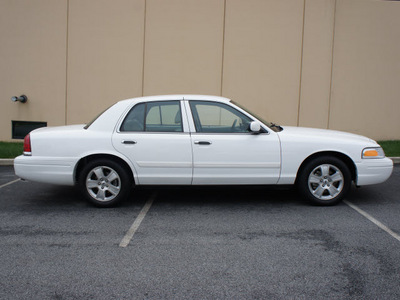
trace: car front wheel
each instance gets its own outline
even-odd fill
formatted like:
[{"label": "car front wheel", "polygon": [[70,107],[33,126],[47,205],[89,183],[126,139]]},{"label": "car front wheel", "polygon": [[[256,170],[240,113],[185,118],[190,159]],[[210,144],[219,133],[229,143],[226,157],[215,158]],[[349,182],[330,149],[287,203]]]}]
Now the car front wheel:
[{"label": "car front wheel", "polygon": [[128,172],[118,164],[110,160],[96,160],[88,163],[82,170],[79,180],[79,184],[81,191],[91,203],[99,207],[109,207],[114,206],[122,201],[129,193],[131,184],[129,178]]},{"label": "car front wheel", "polygon": [[320,205],[335,205],[343,199],[347,193],[351,185],[351,174],[349,169],[343,161],[335,157],[329,157],[319,157],[312,160],[303,168],[299,175],[297,184],[300,191],[306,199],[310,200],[313,204]]}]

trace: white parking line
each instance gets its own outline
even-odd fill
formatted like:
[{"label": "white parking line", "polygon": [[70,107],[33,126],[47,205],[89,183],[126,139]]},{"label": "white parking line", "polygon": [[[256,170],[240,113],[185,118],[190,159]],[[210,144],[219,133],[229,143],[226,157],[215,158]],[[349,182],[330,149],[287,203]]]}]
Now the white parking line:
[{"label": "white parking line", "polygon": [[19,178],[15,180],[7,183],[0,186],[0,189],[7,186],[17,182],[20,181],[20,178]]},{"label": "white parking line", "polygon": [[389,234],[394,238],[400,241],[400,235],[394,232],[389,228],[385,225],[370,215],[366,212],[355,205],[345,200],[343,202],[356,211],[365,217],[380,228]]},{"label": "white parking line", "polygon": [[123,247],[124,248],[128,246],[131,240],[138,229],[140,225],[150,208],[153,202],[156,197],[157,193],[153,193],[152,195],[146,203],[139,214],[126,234],[119,244],[119,247]]}]

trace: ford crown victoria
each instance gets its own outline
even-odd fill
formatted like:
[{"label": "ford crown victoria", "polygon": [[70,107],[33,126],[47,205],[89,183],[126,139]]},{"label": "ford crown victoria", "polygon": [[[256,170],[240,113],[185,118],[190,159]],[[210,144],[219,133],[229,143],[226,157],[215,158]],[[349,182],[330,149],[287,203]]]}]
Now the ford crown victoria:
[{"label": "ford crown victoria", "polygon": [[358,186],[382,183],[390,177],[394,163],[384,155],[384,151],[375,141],[359,135],[329,130],[281,126],[263,120],[227,98],[195,95],[169,95],[129,99],[116,103],[89,124],[42,128],[33,131],[24,139],[24,154],[16,158],[14,163],[16,175],[27,180],[65,185],[78,185],[88,200],[100,207],[113,206],[131,194],[132,186],[151,185],[296,185],[303,196],[318,205],[333,205],[342,200],[353,182]]}]

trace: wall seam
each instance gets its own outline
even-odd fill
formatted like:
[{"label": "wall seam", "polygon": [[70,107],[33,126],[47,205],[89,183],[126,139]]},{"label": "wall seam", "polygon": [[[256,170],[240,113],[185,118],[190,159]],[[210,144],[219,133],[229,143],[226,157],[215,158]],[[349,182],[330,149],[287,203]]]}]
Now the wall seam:
[{"label": "wall seam", "polygon": [[227,4],[226,0],[224,0],[224,7],[223,22],[223,26],[222,49],[222,55],[221,60],[222,58],[221,67],[221,75],[220,92],[221,97],[223,94],[223,89],[224,71],[224,59],[225,53],[224,55],[225,49],[225,37],[226,19],[226,4]]},{"label": "wall seam", "polygon": [[306,0],[304,0],[303,9],[303,19],[302,32],[301,51],[300,70],[299,88],[298,107],[297,122],[297,126],[301,125],[300,124],[300,116],[301,102],[302,82],[302,75],[303,61],[304,41],[305,21],[305,20]]},{"label": "wall seam", "polygon": [[65,125],[67,125],[68,116],[67,112],[68,106],[68,62],[69,58],[68,54],[69,50],[69,0],[67,0],[67,4],[66,21],[66,59],[65,64],[66,62],[65,76],[66,74],[65,83],[65,109],[64,116],[65,120],[64,121]]},{"label": "wall seam", "polygon": [[146,51],[146,23],[147,17],[146,19],[147,11],[147,0],[144,0],[144,18],[143,37],[143,47],[142,66],[142,96],[144,96],[145,74],[145,57]]},{"label": "wall seam", "polygon": [[330,129],[331,109],[332,92],[333,84],[333,78],[334,58],[334,49],[335,41],[336,21],[336,14],[337,4],[337,0],[335,0],[334,11],[333,26],[332,39],[332,43],[331,62],[331,67],[330,86],[329,95],[328,106],[328,110],[327,129]]}]

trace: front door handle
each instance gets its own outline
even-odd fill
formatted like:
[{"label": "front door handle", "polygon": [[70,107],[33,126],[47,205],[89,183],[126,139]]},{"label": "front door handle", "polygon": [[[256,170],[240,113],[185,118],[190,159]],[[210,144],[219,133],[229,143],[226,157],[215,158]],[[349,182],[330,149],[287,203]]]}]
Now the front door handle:
[{"label": "front door handle", "polygon": [[195,141],[194,144],[201,145],[211,145],[212,143],[208,141]]},{"label": "front door handle", "polygon": [[124,140],[123,139],[122,144],[133,145],[137,143],[136,141],[130,140]]}]

